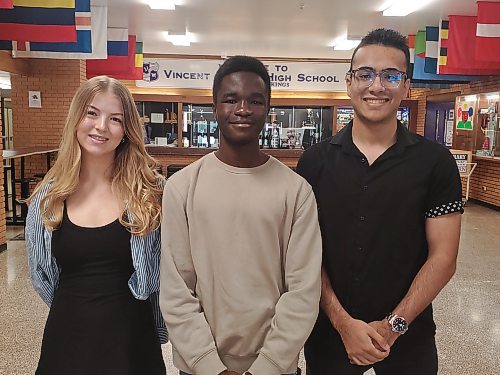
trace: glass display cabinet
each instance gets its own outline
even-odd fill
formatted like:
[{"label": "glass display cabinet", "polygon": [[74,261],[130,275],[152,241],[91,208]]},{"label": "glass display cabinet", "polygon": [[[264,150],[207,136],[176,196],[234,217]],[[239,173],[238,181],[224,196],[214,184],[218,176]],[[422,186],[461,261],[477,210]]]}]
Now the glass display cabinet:
[{"label": "glass display cabinet", "polygon": [[183,147],[216,148],[219,146],[219,133],[217,123],[213,114],[212,106],[208,104],[183,104],[182,133],[182,139]]},{"label": "glass display cabinet", "polygon": [[261,133],[260,140],[260,147],[265,148],[288,149],[306,149],[312,145],[331,135],[332,131],[333,107],[313,107],[291,106],[273,106],[270,110],[266,123]]},{"label": "glass display cabinet", "polygon": [[177,103],[169,102],[159,102],[144,101],[140,102],[136,102],[136,106],[144,126],[144,130],[143,132],[145,145],[146,144],[169,145],[176,146],[178,141],[178,122]]},{"label": "glass display cabinet", "polygon": [[500,92],[491,92],[482,94],[457,97],[455,105],[455,127],[453,135],[453,148],[463,150],[470,151],[475,155],[483,157],[500,157],[500,116],[499,112]]},{"label": "glass display cabinet", "polygon": [[[289,149],[304,149],[331,135],[332,123],[332,107],[273,106],[270,111],[259,138],[260,148]],[[184,147],[215,148],[219,147],[219,133],[218,126],[212,111],[212,106],[208,104],[184,104],[182,116],[182,143]]]},{"label": "glass display cabinet", "polygon": [[[337,132],[341,130],[344,127],[353,119],[354,115],[354,111],[352,106],[340,106],[336,108]],[[397,117],[402,123],[406,128],[409,128],[410,116],[410,108],[405,106],[400,106],[397,111]]]},{"label": "glass display cabinet", "polygon": [[337,132],[341,130],[343,128],[352,120],[354,116],[354,112],[353,107],[349,106],[343,106],[341,107],[337,107],[337,117],[336,115],[337,123]]}]

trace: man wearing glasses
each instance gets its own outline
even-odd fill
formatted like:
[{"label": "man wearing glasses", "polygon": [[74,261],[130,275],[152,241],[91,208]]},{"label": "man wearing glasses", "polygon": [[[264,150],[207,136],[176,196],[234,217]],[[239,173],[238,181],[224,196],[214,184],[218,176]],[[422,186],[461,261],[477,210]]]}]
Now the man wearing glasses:
[{"label": "man wearing glasses", "polygon": [[354,119],[338,134],[308,149],[300,159],[297,170],[313,187],[318,205],[323,242],[323,256],[321,310],[315,327],[305,347],[308,375],[362,374],[372,366],[377,374],[418,375],[437,374],[437,355],[431,302],[454,274],[459,241],[462,206],[460,177],[454,160],[447,149],[407,130],[396,118],[397,109],[409,91],[409,51],[405,37],[393,30],[377,29],[366,35],[353,53],[351,67],[346,76],[347,90],[354,108]]}]

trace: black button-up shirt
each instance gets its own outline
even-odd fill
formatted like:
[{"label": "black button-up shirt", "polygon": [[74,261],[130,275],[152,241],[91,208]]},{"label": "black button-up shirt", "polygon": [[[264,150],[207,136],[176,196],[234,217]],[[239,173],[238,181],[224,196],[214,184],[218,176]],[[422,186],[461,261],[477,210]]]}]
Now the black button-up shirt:
[{"label": "black button-up shirt", "polygon": [[[454,212],[462,212],[461,183],[456,163],[448,150],[440,145],[408,131],[402,124],[398,124],[396,143],[387,150],[371,165],[352,141],[352,122],[334,137],[321,142],[305,151],[298,164],[297,170],[313,187],[318,205],[323,244],[323,265],[329,276],[333,289],[341,304],[352,317],[368,322],[382,319],[395,308],[407,293],[413,280],[427,258],[428,252],[425,229],[426,218]],[[432,316],[432,308],[430,305],[411,325],[405,337],[434,334],[435,328]],[[327,318],[321,313],[310,341],[325,345],[324,338],[339,338]]]}]

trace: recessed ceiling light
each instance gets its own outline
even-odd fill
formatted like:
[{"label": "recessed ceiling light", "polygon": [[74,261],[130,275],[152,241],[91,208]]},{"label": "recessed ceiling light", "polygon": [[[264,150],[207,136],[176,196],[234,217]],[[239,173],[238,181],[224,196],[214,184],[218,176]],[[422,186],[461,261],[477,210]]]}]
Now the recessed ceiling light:
[{"label": "recessed ceiling light", "polygon": [[175,10],[175,2],[172,0],[146,0],[146,4],[152,9],[154,9]]},{"label": "recessed ceiling light", "polygon": [[391,3],[393,4],[383,11],[383,16],[405,16],[418,10],[422,8],[429,3],[434,0],[398,0]]}]

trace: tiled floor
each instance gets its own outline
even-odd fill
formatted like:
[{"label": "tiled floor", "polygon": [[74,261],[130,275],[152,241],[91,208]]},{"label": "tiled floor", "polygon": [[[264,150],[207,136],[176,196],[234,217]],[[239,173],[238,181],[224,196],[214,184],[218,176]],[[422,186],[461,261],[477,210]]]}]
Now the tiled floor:
[{"label": "tiled floor", "polygon": [[[436,321],[438,326],[437,339],[440,358],[440,375],[481,375],[500,374],[500,213],[480,206],[469,204],[463,217],[462,236],[457,273],[450,283],[438,297],[434,304]],[[27,263],[24,241],[9,241],[7,250],[0,254],[0,375],[33,374],[39,355],[41,337],[48,309],[32,289],[27,271]],[[164,347],[164,355],[170,375],[177,374],[170,361],[169,345]],[[19,229],[8,228],[8,239],[19,233]]]}]

